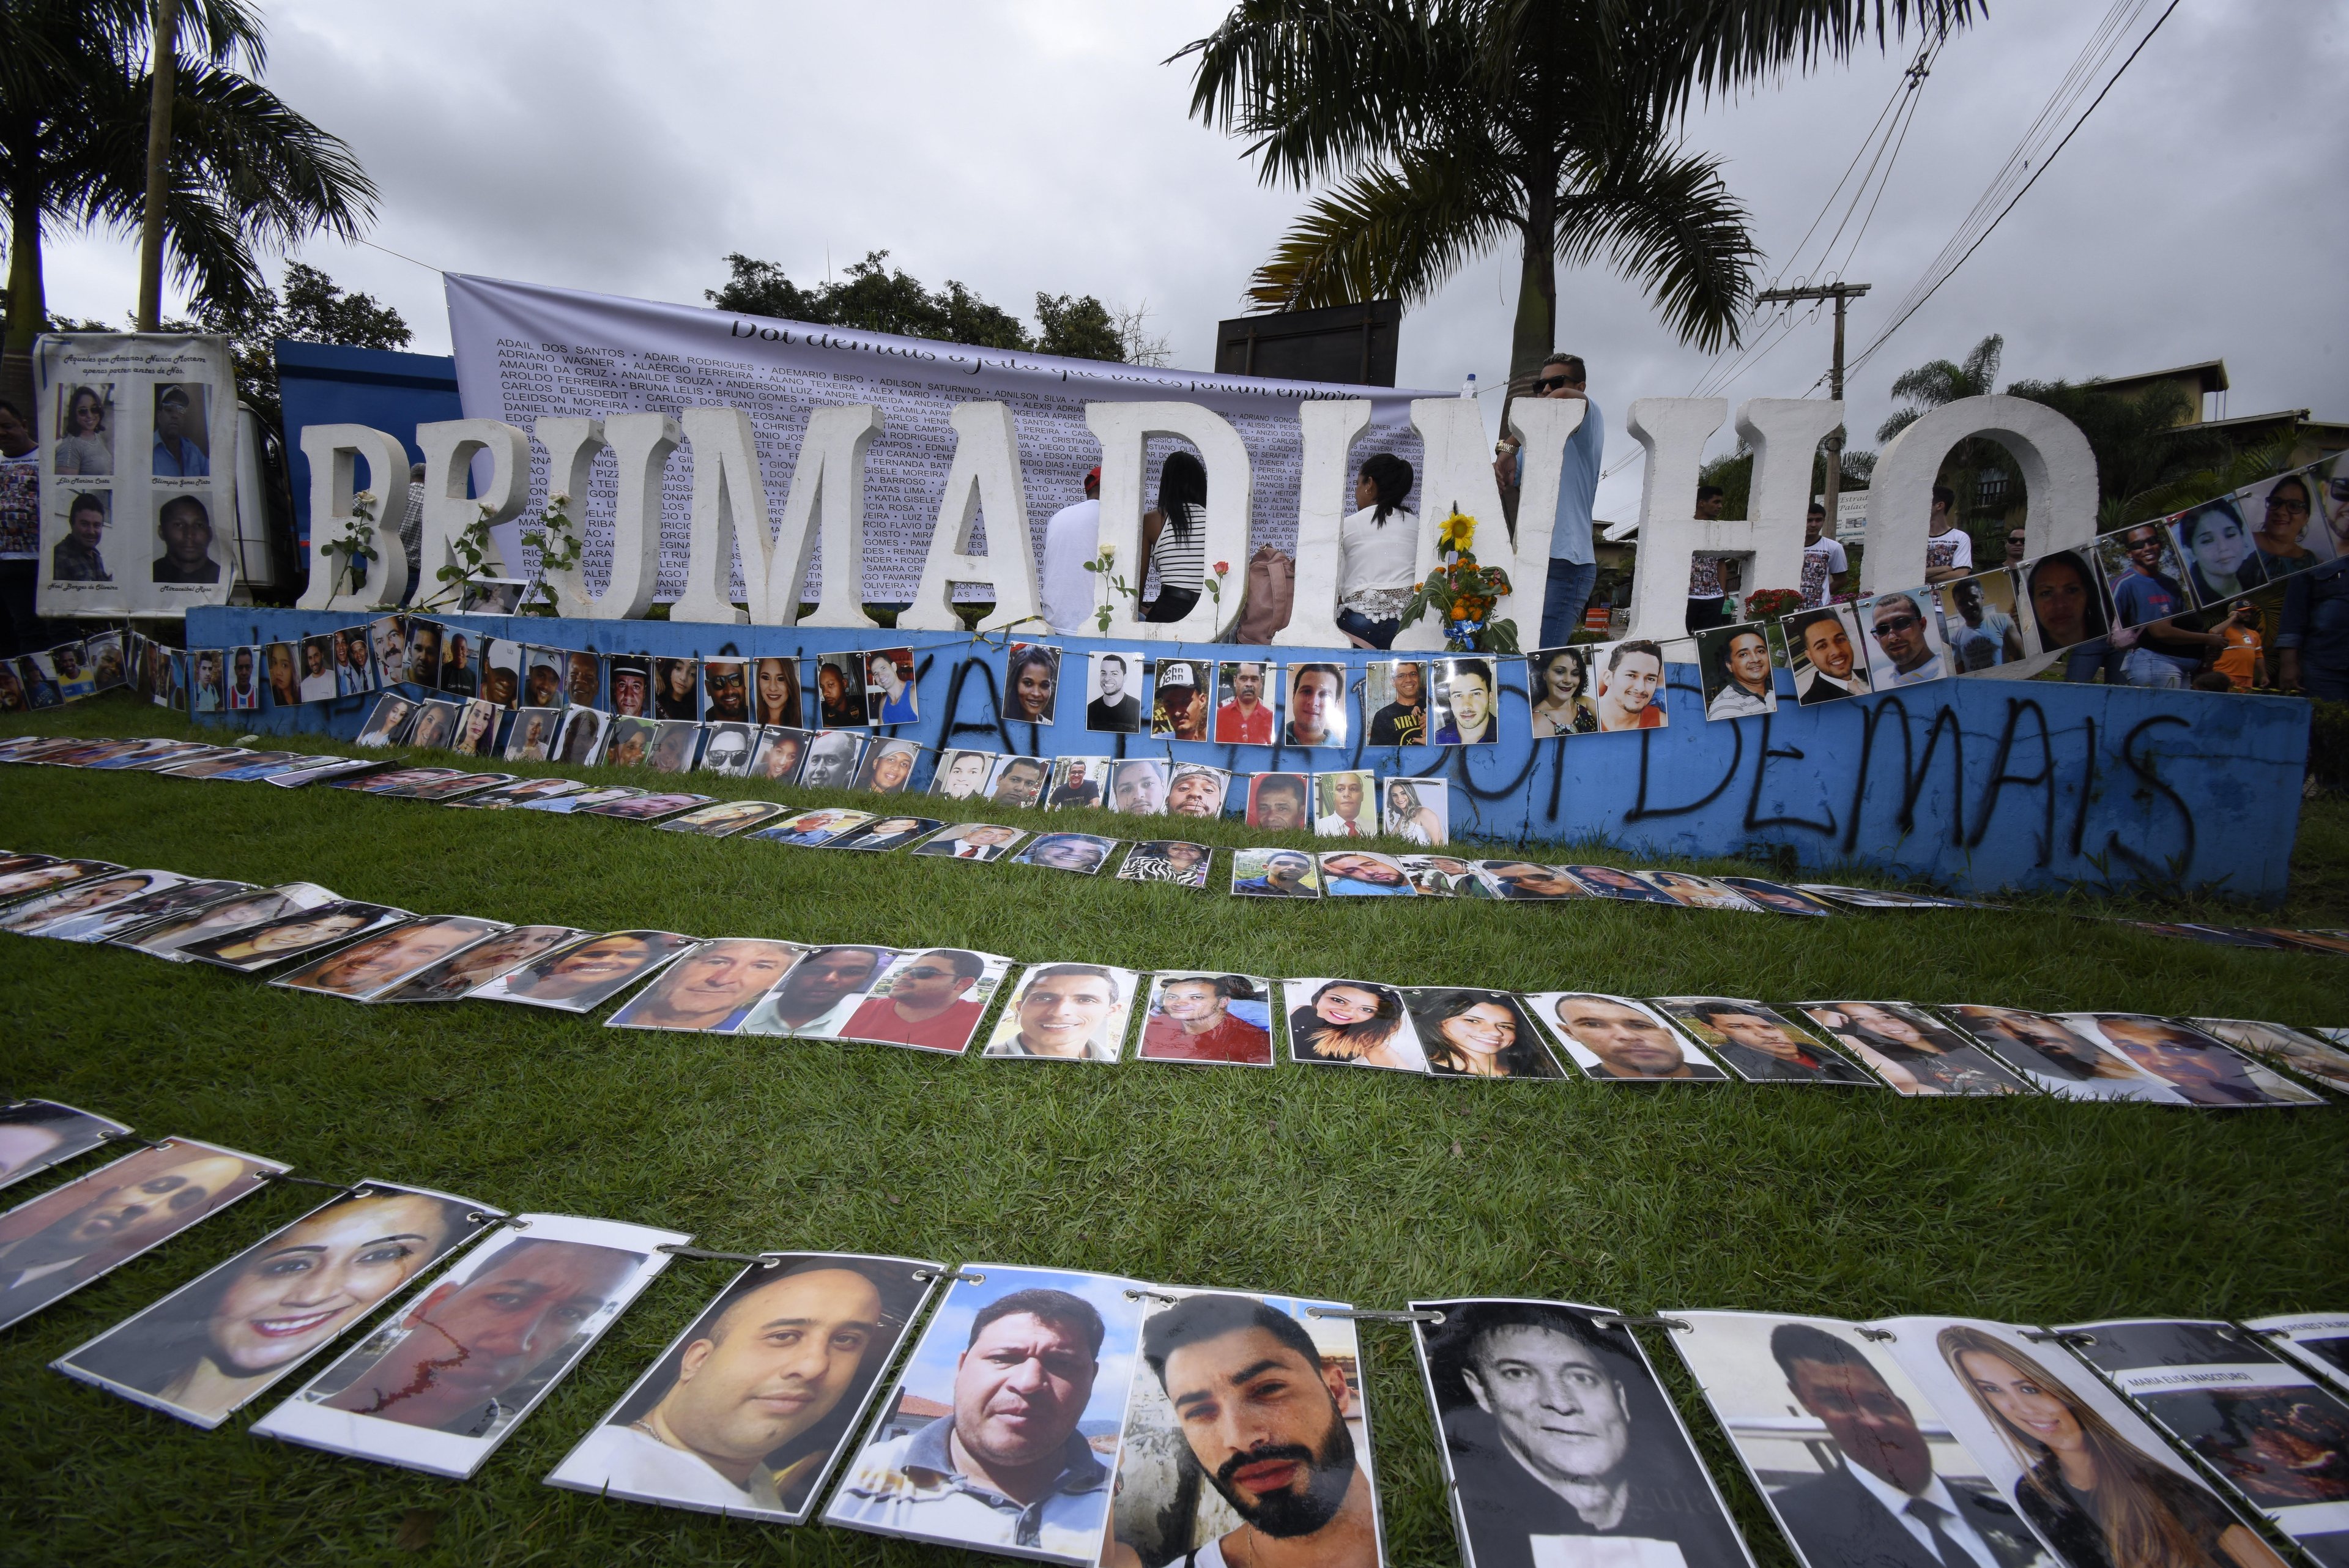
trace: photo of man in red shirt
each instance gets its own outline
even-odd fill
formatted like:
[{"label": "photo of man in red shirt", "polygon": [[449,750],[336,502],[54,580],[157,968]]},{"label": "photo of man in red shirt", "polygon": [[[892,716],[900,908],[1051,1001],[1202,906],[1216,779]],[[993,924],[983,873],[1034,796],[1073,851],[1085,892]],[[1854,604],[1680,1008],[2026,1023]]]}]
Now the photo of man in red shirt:
[{"label": "photo of man in red shirt", "polygon": [[1273,1065],[1269,1028],[1233,1012],[1235,1002],[1247,1012],[1268,1019],[1268,982],[1234,975],[1161,975],[1150,1003],[1138,1055],[1143,1060]]},{"label": "photo of man in red shirt", "polygon": [[[985,1010],[984,1001],[971,994],[991,966],[986,956],[968,950],[941,949],[907,953],[874,985],[874,994],[857,1007],[840,1033],[846,1040],[903,1045],[953,1054],[966,1052]],[[992,964],[999,978],[1007,966],[1001,960]]]}]

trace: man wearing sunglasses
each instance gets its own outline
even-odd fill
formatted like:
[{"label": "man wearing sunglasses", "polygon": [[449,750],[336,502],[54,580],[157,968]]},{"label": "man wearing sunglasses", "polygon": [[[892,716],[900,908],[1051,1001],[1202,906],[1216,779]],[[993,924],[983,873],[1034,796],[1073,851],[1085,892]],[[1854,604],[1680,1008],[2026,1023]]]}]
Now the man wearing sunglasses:
[{"label": "man wearing sunglasses", "polygon": [[1870,608],[1870,631],[1889,666],[1889,675],[1879,683],[1888,689],[1938,679],[1944,673],[1927,632],[1924,613],[1917,597],[1905,594],[1892,594],[1876,599]]},{"label": "man wearing sunglasses", "polygon": [[[1548,357],[1534,379],[1534,395],[1544,399],[1578,400],[1587,403],[1584,418],[1565,442],[1538,648],[1562,647],[1580,626],[1595,584],[1596,573],[1592,519],[1603,447],[1603,413],[1587,395],[1587,370],[1580,357],[1560,353]],[[1523,452],[1500,460],[1504,484],[1522,483]]]}]

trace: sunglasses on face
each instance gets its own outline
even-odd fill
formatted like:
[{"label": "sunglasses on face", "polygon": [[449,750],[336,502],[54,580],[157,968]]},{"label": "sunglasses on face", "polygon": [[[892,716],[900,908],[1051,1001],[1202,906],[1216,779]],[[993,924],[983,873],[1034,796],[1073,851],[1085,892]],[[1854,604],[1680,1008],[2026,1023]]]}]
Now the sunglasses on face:
[{"label": "sunglasses on face", "polygon": [[1915,628],[1921,624],[1919,618],[1912,616],[1897,616],[1878,620],[1874,626],[1875,633],[1880,637],[1889,633],[1900,633]]},{"label": "sunglasses on face", "polygon": [[1540,378],[1536,380],[1535,387],[1537,392],[1544,393],[1578,384],[1562,375],[1557,375]]}]

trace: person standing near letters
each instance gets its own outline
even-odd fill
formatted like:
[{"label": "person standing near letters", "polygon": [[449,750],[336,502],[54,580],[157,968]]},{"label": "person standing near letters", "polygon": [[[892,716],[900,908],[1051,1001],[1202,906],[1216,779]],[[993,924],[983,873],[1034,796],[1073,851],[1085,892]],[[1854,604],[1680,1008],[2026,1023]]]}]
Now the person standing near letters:
[{"label": "person standing near letters", "polygon": [[[1584,417],[1564,446],[1538,647],[1564,646],[1580,625],[1596,581],[1597,564],[1593,545],[1593,513],[1603,451],[1604,423],[1602,410],[1588,397],[1586,363],[1578,356],[1561,353],[1550,355],[1539,369],[1533,387],[1536,397],[1584,402]],[[1523,458],[1501,459],[1504,483],[1513,487],[1522,483]]]},{"label": "person standing near letters", "polygon": [[1083,500],[1057,511],[1046,524],[1040,586],[1042,617],[1054,631],[1064,635],[1092,632],[1095,623],[1096,575],[1086,568],[1098,555],[1101,469],[1096,465],[1084,475]]}]

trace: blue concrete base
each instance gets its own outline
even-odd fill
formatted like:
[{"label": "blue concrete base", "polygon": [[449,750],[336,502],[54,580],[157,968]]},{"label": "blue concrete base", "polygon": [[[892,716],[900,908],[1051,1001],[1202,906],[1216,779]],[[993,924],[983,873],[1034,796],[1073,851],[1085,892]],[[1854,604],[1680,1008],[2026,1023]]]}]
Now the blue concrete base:
[{"label": "blue concrete base", "polygon": [[[609,653],[754,657],[914,645],[922,721],[886,732],[925,742],[1046,756],[1066,753],[1164,756],[1245,772],[1371,767],[1384,774],[1447,776],[1454,835],[1509,842],[1603,845],[1642,856],[1784,855],[1816,871],[1850,863],[1971,892],[2145,883],[2280,901],[2287,886],[2309,736],[2309,705],[2302,700],[1970,678],[1800,710],[1780,673],[1782,710],[1773,716],[1707,724],[1693,666],[1670,669],[1667,729],[1534,742],[1520,665],[1504,673],[1500,742],[1484,747],[1310,749],[1178,743],[1083,730],[1080,654],[1132,644],[1055,638],[1070,657],[1059,711],[1078,720],[1042,727],[1001,720],[1002,643],[936,634],[491,617],[442,617],[491,637]],[[218,607],[188,614],[189,646],[222,648],[324,633],[352,623],[349,616]],[[220,722],[259,732],[355,734],[369,698],[219,717]],[[1151,658],[1310,657],[1357,670],[1379,653],[1144,644]],[[1360,675],[1350,683],[1353,733],[1365,732]]]}]

